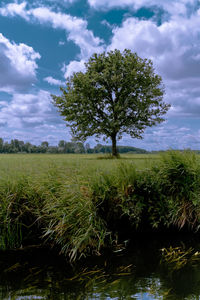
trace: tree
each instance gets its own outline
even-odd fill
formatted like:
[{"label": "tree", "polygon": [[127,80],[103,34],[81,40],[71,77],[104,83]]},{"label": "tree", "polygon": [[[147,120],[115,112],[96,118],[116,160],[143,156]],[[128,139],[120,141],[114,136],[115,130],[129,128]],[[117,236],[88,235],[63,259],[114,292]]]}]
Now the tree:
[{"label": "tree", "polygon": [[33,146],[31,143],[28,142],[24,144],[24,151],[28,153],[31,153],[31,150]]},{"label": "tree", "polygon": [[91,150],[90,145],[89,143],[86,143],[85,148],[86,153],[90,153]]},{"label": "tree", "polygon": [[4,142],[2,138],[0,138],[0,153],[4,152],[3,151],[3,148]]},{"label": "tree", "polygon": [[64,140],[60,140],[58,144],[59,149],[60,148],[63,148],[64,149],[66,142]]},{"label": "tree", "polygon": [[78,143],[74,143],[75,151],[75,153],[85,153],[85,148],[83,143],[79,142]]},{"label": "tree", "polygon": [[140,58],[137,54],[125,49],[122,53],[118,50],[100,54],[94,54],[85,65],[86,67],[86,72],[77,72],[67,79],[66,88],[61,88],[62,96],[52,95],[54,105],[57,107],[64,119],[71,128],[72,135],[79,140],[85,141],[87,137],[95,135],[98,139],[101,135],[105,139],[110,138],[112,142],[112,152],[113,156],[117,156],[117,149],[116,145],[117,139],[120,139],[124,133],[128,134],[134,138],[141,138],[146,127],[150,127],[164,121],[162,117],[168,110],[170,106],[163,102],[164,89],[161,77],[155,74],[152,61]]},{"label": "tree", "polygon": [[41,147],[48,148],[49,144],[47,141],[43,141],[41,144]]}]

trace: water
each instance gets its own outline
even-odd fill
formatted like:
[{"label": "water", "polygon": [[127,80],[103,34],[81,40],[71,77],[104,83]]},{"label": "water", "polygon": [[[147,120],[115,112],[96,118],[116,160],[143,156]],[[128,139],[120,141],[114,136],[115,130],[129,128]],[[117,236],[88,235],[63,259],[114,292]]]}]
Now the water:
[{"label": "water", "polygon": [[194,251],[199,251],[200,245],[198,241],[186,237],[182,239],[161,240],[146,238],[141,241],[137,241],[128,249],[121,252],[109,253],[99,257],[83,259],[71,267],[63,258],[58,256],[47,249],[29,248],[25,251],[20,250],[16,251],[0,253],[0,299],[13,299],[17,300],[28,299],[53,299],[57,300],[72,299],[141,299],[145,300],[156,299],[168,299],[172,300],[187,299],[200,299],[200,264],[198,261],[194,264],[189,264],[178,270],[174,270],[173,265],[169,266],[163,263],[161,248],[172,246],[174,247],[179,246],[186,249],[193,247]]}]

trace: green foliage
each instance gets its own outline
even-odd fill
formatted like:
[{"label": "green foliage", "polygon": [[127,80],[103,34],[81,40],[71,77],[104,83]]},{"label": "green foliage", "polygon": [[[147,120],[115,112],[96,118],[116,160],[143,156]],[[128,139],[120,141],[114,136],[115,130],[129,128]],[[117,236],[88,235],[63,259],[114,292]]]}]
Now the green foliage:
[{"label": "green foliage", "polygon": [[87,69],[85,73],[80,72],[74,73],[74,75],[67,79],[67,88],[61,88],[62,94],[61,96],[52,95],[53,101],[66,122],[71,128],[73,136],[80,140],[85,141],[88,136],[94,136],[98,137],[103,136],[112,140],[112,155],[117,156],[116,139],[122,138],[122,134],[126,133],[135,138],[141,138],[146,127],[155,125],[165,120],[161,117],[169,110],[169,105],[162,102],[164,91],[161,77],[155,74],[152,63],[150,60],[140,58],[129,50],[125,50],[121,53],[118,49],[107,53],[94,54],[85,65]]}]

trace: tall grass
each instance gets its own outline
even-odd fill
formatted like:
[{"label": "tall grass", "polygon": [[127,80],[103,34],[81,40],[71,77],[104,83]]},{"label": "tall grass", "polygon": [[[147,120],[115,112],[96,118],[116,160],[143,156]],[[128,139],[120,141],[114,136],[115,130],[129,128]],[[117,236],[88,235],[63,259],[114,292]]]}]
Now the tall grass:
[{"label": "tall grass", "polygon": [[0,181],[0,245],[0,249],[10,249],[19,247],[24,243],[30,243],[30,240],[34,241],[36,237],[37,229],[39,222],[38,217],[40,209],[42,205],[42,195],[38,192],[37,187],[32,185],[27,177],[23,176],[19,176],[17,181],[10,181],[9,179],[5,179]]},{"label": "tall grass", "polygon": [[181,228],[185,226],[191,227],[197,230],[199,225],[200,217],[200,166],[198,158],[194,153],[188,152],[174,152],[172,151],[163,156],[159,168],[160,184],[162,188],[161,191],[168,198],[170,218],[171,222]]},{"label": "tall grass", "polygon": [[43,232],[43,238],[48,242],[55,246],[59,246],[61,252],[70,258],[70,260],[74,260],[77,256],[81,257],[91,253],[95,254],[99,254],[100,249],[104,246],[106,236],[109,235],[102,219],[97,216],[96,212],[96,208],[90,197],[90,193],[87,186],[82,186],[75,184],[67,184],[61,188],[59,197],[57,196],[52,198],[52,201],[46,200],[45,204],[42,211],[42,216],[45,226]]},{"label": "tall grass", "polygon": [[145,231],[159,230],[161,231],[170,229],[198,230],[200,219],[200,166],[198,157],[194,153],[186,152],[170,151],[162,155],[161,159],[154,165],[139,171],[132,164],[123,164],[111,175],[105,174],[99,177],[93,184],[93,197],[98,209],[100,215],[107,223],[108,227],[114,228],[118,230],[117,235],[125,228],[130,231],[136,230]]},{"label": "tall grass", "polygon": [[[94,156],[57,156],[51,155],[27,156],[0,156],[0,210],[0,249],[10,249],[22,247],[32,244],[48,245],[57,249],[71,260],[75,260],[79,257],[94,254],[100,254],[105,247],[112,247],[126,239],[133,239],[136,232],[169,231],[187,230],[198,232],[200,224],[200,165],[198,156],[188,152],[169,151],[163,155],[158,160],[156,156],[126,156],[126,160],[99,160]],[[15,168],[12,167],[15,160]]]}]

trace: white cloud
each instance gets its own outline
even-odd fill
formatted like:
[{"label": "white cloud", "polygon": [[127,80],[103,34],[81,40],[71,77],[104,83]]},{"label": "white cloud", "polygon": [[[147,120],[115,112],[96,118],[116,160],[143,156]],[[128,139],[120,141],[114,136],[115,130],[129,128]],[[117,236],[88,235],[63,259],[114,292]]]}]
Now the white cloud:
[{"label": "white cloud", "polygon": [[[189,148],[194,149],[199,149],[200,145],[200,130],[192,128],[192,125],[185,126],[185,120],[183,119],[178,122],[175,126],[171,120],[169,120],[161,124],[151,128],[147,128],[145,132],[142,140],[131,139],[129,135],[124,135],[122,139],[118,143],[118,145],[128,145],[136,147],[145,149],[150,151],[155,150],[166,150],[171,148],[174,149],[185,149]],[[198,119],[196,123],[198,125]]]},{"label": "white cloud", "polygon": [[49,141],[51,145],[56,144],[62,139],[70,141],[71,137],[69,133],[64,122],[55,108],[52,103],[52,99],[49,92],[44,90],[40,90],[34,94],[23,94],[17,93],[13,95],[10,102],[0,101],[0,104],[4,105],[0,106],[0,121],[1,133],[0,137],[2,137],[5,141],[9,141],[14,138],[35,144],[39,144],[43,141]]},{"label": "white cloud", "polygon": [[11,101],[1,108],[0,106],[0,118],[3,122],[9,128],[25,128],[29,127],[34,128],[45,124],[49,124],[54,125],[52,124],[62,123],[62,121],[56,110],[52,104],[52,100],[49,92],[44,90],[40,90],[35,94],[21,94],[19,93],[13,94]]},{"label": "white cloud", "polygon": [[197,14],[188,19],[177,17],[177,18],[164,23],[159,26],[154,23],[150,20],[146,21],[133,18],[129,18],[123,22],[122,26],[114,29],[111,44],[107,49],[115,49],[115,48],[123,50],[125,47],[137,52],[140,56],[145,57],[152,58],[154,62],[165,75],[170,78],[179,78],[184,76],[188,77],[197,73],[199,75],[197,63],[199,63],[198,58],[200,42],[198,36],[200,33],[200,19]]},{"label": "white cloud", "polygon": [[25,2],[20,3],[22,4],[13,3],[9,3],[7,6],[0,8],[0,14],[3,16],[13,16],[18,15],[27,20],[29,19],[29,15],[26,13],[25,9],[27,5],[27,3]]},{"label": "white cloud", "polygon": [[192,6],[197,4],[198,0],[166,0],[162,1],[158,0],[108,0],[110,1],[104,0],[88,0],[89,5],[93,8],[96,9],[101,9],[108,10],[114,8],[121,8],[128,7],[131,9],[137,10],[143,7],[159,7],[163,9],[169,13],[174,15],[181,14],[186,14],[188,5]]},{"label": "white cloud", "polygon": [[48,8],[44,7],[39,7],[37,8],[31,9],[26,11],[27,16],[31,16],[38,20],[41,23],[49,23],[51,24],[53,28],[57,28],[66,30],[67,31],[79,31],[82,29],[86,29],[88,23],[80,18],[74,17],[70,15],[66,14],[58,13],[52,11]]},{"label": "white cloud", "polygon": [[0,91],[5,91],[9,92],[15,90],[23,90],[28,88],[35,82],[36,78],[36,70],[38,66],[36,62],[37,59],[40,59],[40,53],[35,52],[33,48],[22,43],[18,44],[10,41],[0,33],[0,70],[1,68],[0,77]]},{"label": "white cloud", "polygon": [[60,40],[58,44],[60,45],[58,46],[61,46],[65,45],[65,42],[61,40],[61,42]]},{"label": "white cloud", "polygon": [[34,0],[35,4],[42,6],[49,4],[56,4],[54,3],[61,5],[67,6],[67,8],[69,4],[72,4],[77,2],[79,0],[62,0],[62,2],[59,0],[35,0],[35,2]]},{"label": "white cloud", "polygon": [[102,22],[101,20],[101,24],[109,28],[109,29],[113,29],[114,27],[114,25],[111,25],[108,21],[104,19]]},{"label": "white cloud", "polygon": [[64,85],[64,82],[60,80],[56,79],[52,78],[54,77],[49,76],[45,78],[44,77],[44,81],[48,82],[50,85],[58,85],[59,86]]},{"label": "white cloud", "polygon": [[83,60],[79,61],[72,61],[67,65],[64,64],[62,68],[62,72],[64,73],[64,77],[66,78],[71,76],[75,72],[84,72],[85,70],[85,61]]}]

